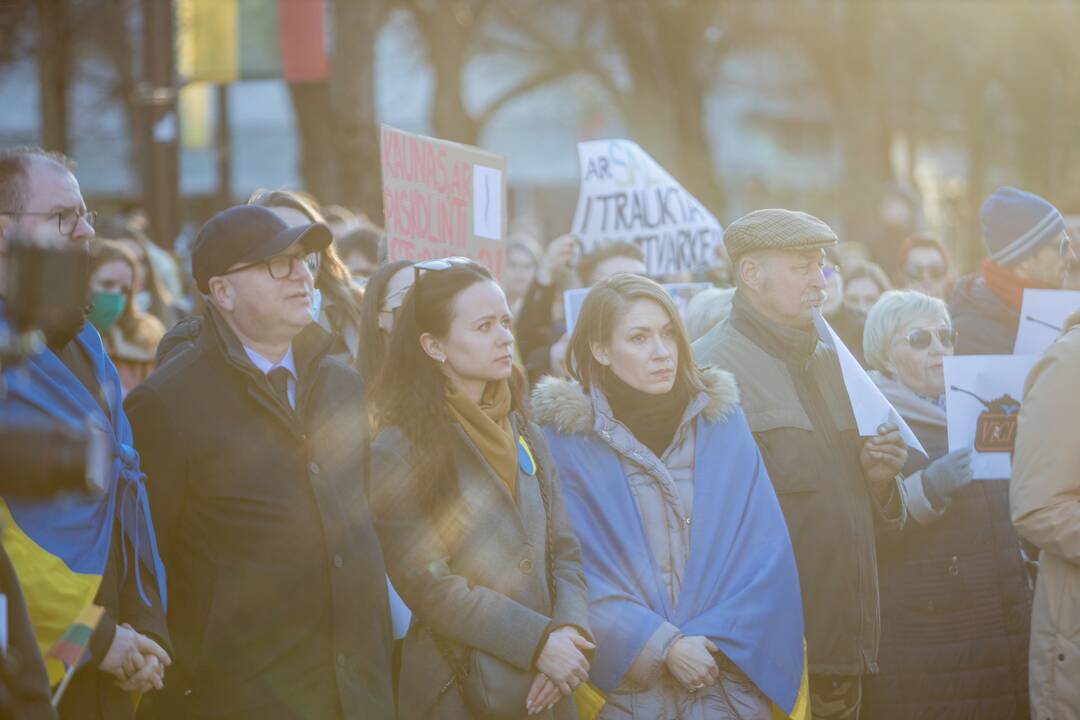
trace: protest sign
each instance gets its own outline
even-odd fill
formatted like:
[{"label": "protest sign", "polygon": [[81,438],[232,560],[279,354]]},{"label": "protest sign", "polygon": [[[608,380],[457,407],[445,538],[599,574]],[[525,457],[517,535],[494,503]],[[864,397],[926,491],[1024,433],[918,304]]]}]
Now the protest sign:
[{"label": "protest sign", "polygon": [[878,427],[887,423],[897,426],[910,451],[917,452],[927,458],[927,453],[912,430],[887,399],[820,313],[814,312],[814,323],[821,340],[836,352],[839,362],[845,387],[849,396],[859,435],[863,437],[873,437],[878,435]]},{"label": "protest sign", "polygon": [[637,244],[645,255],[648,275],[658,277],[694,270],[712,263],[716,251],[721,246],[722,226],[712,215],[647,153],[632,141],[612,139],[578,143],[581,183],[572,232],[581,239],[587,252],[595,246],[617,241],[628,241]]},{"label": "protest sign", "polygon": [[[686,322],[686,312],[689,302],[698,292],[713,287],[712,283],[701,282],[699,283],[674,283],[662,285],[671,296],[682,320]],[[578,288],[564,291],[564,311],[566,323],[566,331],[568,335],[572,333],[583,302],[591,288]]]},{"label": "protest sign", "polygon": [[1024,292],[1019,325],[1014,350],[1014,355],[1042,355],[1045,351],[1062,333],[1066,319],[1074,312],[1080,308],[1080,291],[1026,289]]},{"label": "protest sign", "polygon": [[417,261],[450,256],[465,256],[486,265],[497,278],[501,277],[505,253],[504,242],[506,223],[506,163],[503,157],[477,148],[405,132],[384,125],[381,129],[381,151],[384,213],[389,261],[403,260]]},{"label": "protest sign", "polygon": [[995,356],[944,357],[948,440],[950,452],[963,448],[974,448],[972,466],[975,479],[1008,479],[1011,475],[1011,463],[1024,384],[1028,374],[1039,357],[1034,355],[1001,355]]}]

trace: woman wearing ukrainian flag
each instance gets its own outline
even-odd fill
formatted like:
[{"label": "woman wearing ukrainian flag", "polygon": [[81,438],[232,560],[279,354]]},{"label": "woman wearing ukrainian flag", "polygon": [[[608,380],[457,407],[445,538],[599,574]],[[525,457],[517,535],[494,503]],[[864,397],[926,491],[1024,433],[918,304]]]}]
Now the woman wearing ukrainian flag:
[{"label": "woman wearing ukrainian flag", "polygon": [[796,565],[785,522],[754,439],[739,405],[736,384],[730,373],[695,367],[684,327],[667,292],[657,283],[636,275],[618,274],[594,287],[585,300],[568,346],[567,365],[575,381],[546,378],[533,394],[533,411],[546,433],[558,470],[571,522],[581,542],[589,590],[590,622],[598,648],[589,676],[607,698],[598,717],[766,720],[776,717],[808,718],[802,611]]}]

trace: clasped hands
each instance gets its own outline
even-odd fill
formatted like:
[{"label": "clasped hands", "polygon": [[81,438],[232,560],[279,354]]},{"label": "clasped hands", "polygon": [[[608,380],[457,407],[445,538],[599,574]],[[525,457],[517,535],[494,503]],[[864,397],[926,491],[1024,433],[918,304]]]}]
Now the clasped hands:
[{"label": "clasped hands", "polygon": [[152,639],[136,631],[127,623],[117,626],[113,641],[105,657],[97,668],[101,671],[113,675],[116,679],[118,687],[125,692],[140,693],[163,688],[165,667],[171,664],[171,659],[165,650]]},{"label": "clasped hands", "polygon": [[577,629],[571,626],[562,626],[551,632],[536,663],[537,672],[527,697],[526,706],[529,715],[539,714],[553,707],[562,697],[570,695],[576,687],[588,680],[589,663],[583,651],[593,650],[596,646],[582,635]]}]

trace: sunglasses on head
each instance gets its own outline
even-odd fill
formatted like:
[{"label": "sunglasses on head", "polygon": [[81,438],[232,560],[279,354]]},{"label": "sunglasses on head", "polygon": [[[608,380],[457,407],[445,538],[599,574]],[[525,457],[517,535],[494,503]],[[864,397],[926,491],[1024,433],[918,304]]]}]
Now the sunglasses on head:
[{"label": "sunglasses on head", "polygon": [[904,273],[909,279],[916,280],[936,280],[945,276],[946,272],[944,265],[935,263],[927,265],[916,265],[918,264],[907,265],[904,269]]},{"label": "sunglasses on head", "polygon": [[919,329],[913,330],[906,335],[905,339],[907,343],[912,349],[919,350],[924,350],[930,347],[935,334],[943,347],[950,348],[954,346],[958,334],[955,329],[939,328],[934,330]]},{"label": "sunglasses on head", "polygon": [[442,271],[450,269],[456,266],[472,265],[476,264],[475,261],[465,257],[457,256],[434,259],[418,262],[413,265],[414,269],[414,282],[418,280],[422,271]]}]

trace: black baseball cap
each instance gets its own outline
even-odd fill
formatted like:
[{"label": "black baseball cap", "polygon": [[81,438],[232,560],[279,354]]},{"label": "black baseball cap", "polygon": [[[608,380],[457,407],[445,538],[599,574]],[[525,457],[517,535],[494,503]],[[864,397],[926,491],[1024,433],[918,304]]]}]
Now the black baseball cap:
[{"label": "black baseball cap", "polygon": [[333,238],[329,227],[321,222],[290,227],[273,212],[263,207],[243,205],[221,211],[205,223],[197,235],[192,252],[192,273],[198,288],[204,294],[209,293],[209,280],[225,273],[235,265],[255,263],[278,255],[298,241],[306,252],[322,251],[331,244]]}]

